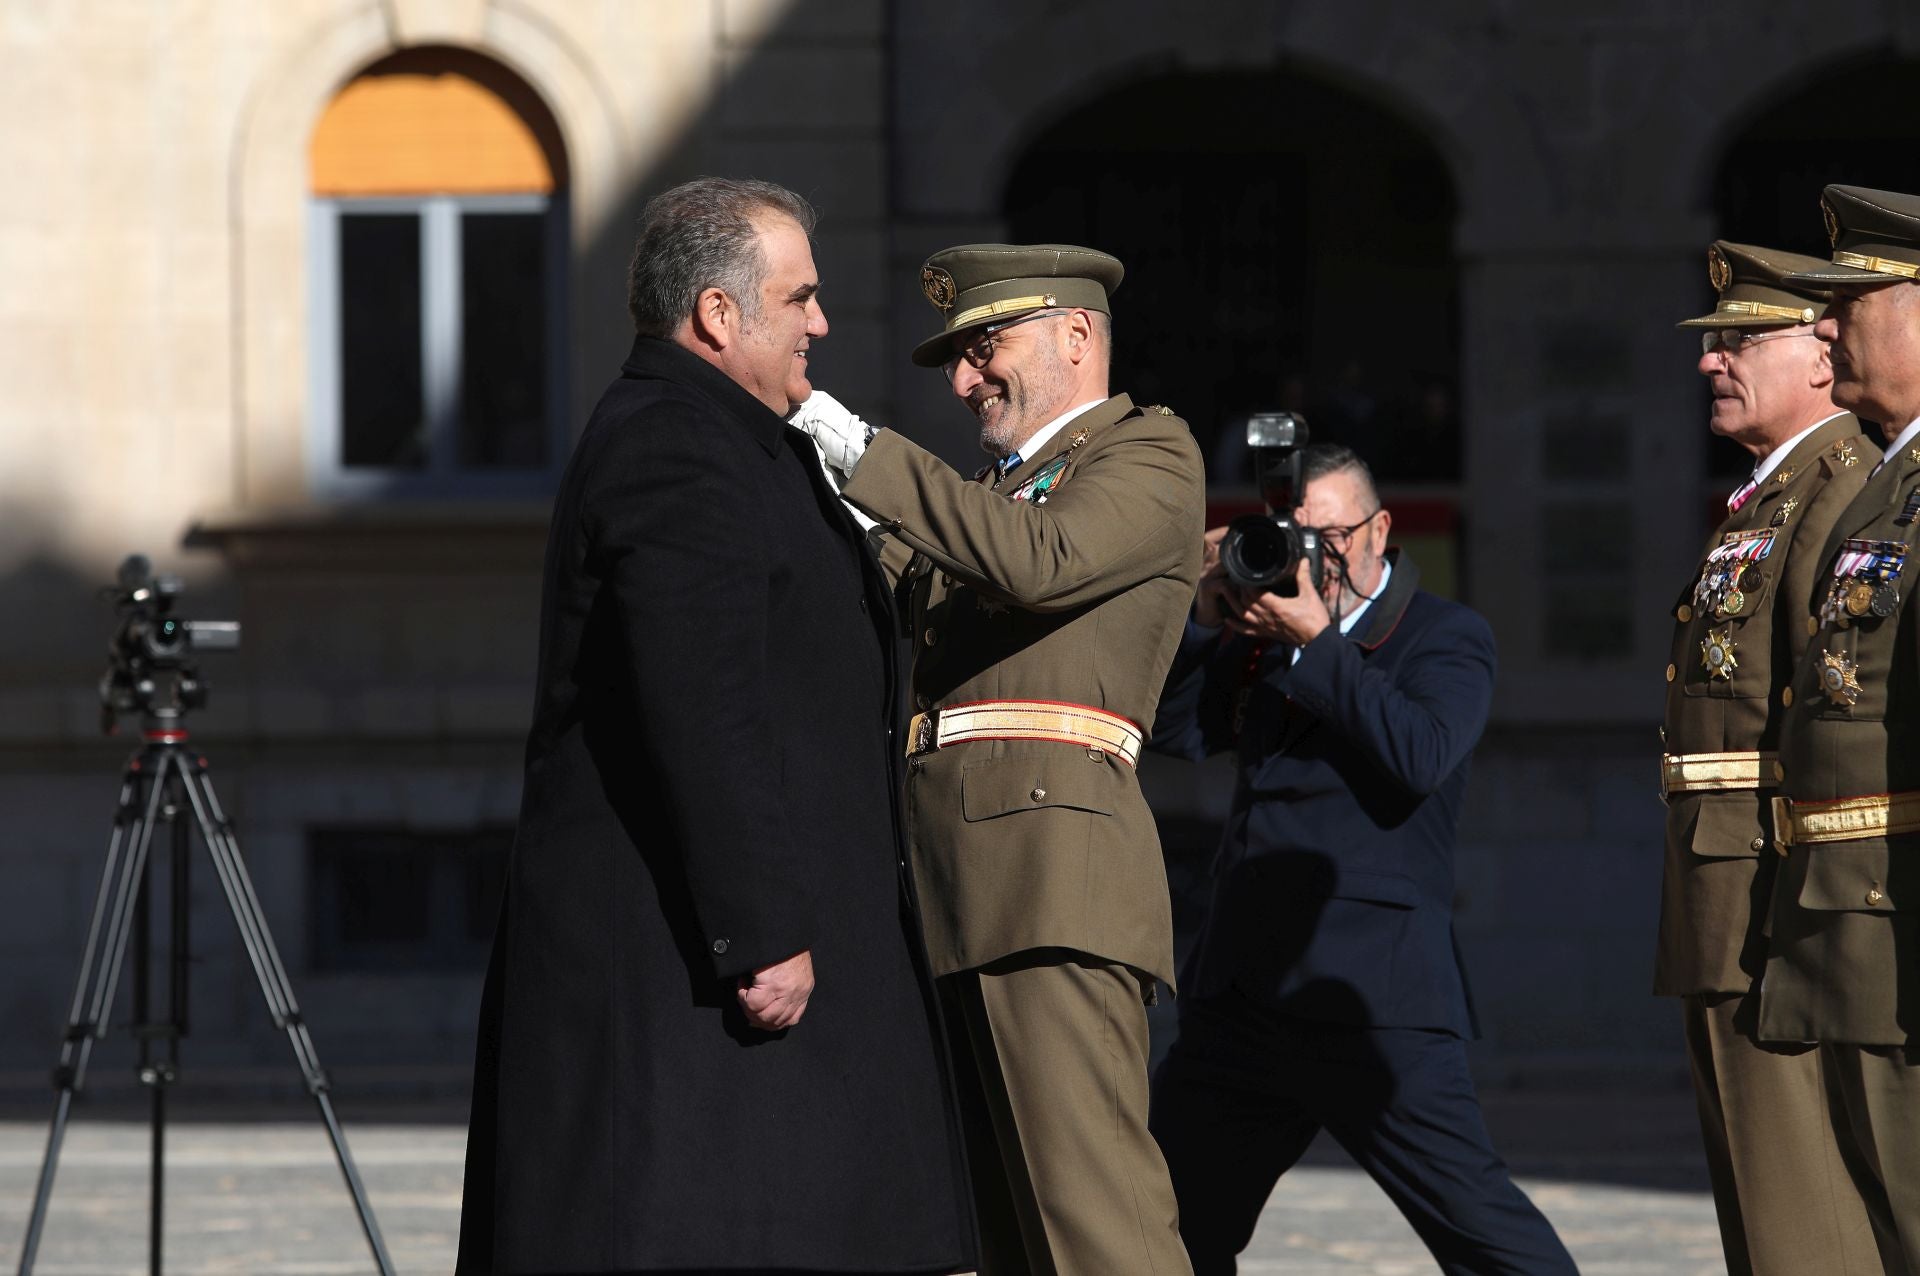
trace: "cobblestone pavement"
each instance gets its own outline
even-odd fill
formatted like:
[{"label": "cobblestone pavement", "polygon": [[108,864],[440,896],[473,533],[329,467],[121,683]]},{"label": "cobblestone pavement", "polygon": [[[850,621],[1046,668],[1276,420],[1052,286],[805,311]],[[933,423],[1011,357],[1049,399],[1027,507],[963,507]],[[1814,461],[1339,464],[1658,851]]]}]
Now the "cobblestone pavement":
[{"label": "cobblestone pavement", "polygon": [[[1663,1090],[1653,1094],[1489,1096],[1488,1120],[1523,1186],[1557,1227],[1586,1276],[1720,1276],[1724,1271],[1686,1095]],[[169,1273],[245,1273],[251,1276],[346,1276],[375,1270],[321,1125],[295,1103],[241,1119],[214,1109],[168,1127],[166,1269]],[[1276,1189],[1240,1271],[1295,1276],[1412,1276],[1437,1270],[1420,1243],[1376,1188],[1324,1141]],[[113,1276],[146,1272],[148,1127],[133,1111],[98,1114],[81,1110],[70,1127],[36,1269],[43,1276]],[[464,1131],[457,1119],[412,1120],[403,1112],[356,1120],[350,1103],[341,1101],[348,1136],[398,1272],[409,1275],[450,1272],[457,1233]],[[0,1124],[0,1269],[14,1270],[44,1145],[46,1120],[13,1109]]]}]

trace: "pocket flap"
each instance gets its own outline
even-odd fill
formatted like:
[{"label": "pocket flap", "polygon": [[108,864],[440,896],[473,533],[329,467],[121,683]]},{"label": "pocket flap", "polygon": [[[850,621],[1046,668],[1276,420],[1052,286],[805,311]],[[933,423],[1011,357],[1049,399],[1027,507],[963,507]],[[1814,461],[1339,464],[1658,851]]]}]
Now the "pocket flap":
[{"label": "pocket flap", "polygon": [[1769,803],[1770,794],[1743,790],[1699,795],[1693,827],[1685,843],[1694,855],[1705,858],[1756,858],[1760,852],[1771,849]]},{"label": "pocket flap", "polygon": [[967,766],[962,777],[962,806],[964,819],[970,822],[994,818],[1018,811],[1052,808],[1070,808],[1111,815],[1116,809],[1115,790],[1118,780],[1103,757],[1099,765],[1090,760],[1084,748],[1075,748],[1062,757],[1025,754],[990,759]]},{"label": "pocket flap", "polygon": [[1801,906],[1810,910],[1831,911],[1896,912],[1899,908],[1894,887],[1889,878],[1890,849],[1884,841],[1813,846],[1806,850],[1806,872],[1797,898]]},{"label": "pocket flap", "polygon": [[1401,874],[1335,867],[1328,896],[1332,898],[1359,900],[1389,904],[1405,908],[1414,908],[1420,901],[1418,886],[1412,879]]}]

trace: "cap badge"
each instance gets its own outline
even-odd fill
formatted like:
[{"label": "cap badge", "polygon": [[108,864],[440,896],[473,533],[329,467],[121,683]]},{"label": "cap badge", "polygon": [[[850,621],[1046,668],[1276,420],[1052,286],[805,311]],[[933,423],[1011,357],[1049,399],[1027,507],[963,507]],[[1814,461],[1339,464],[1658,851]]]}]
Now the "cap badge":
[{"label": "cap badge", "polygon": [[957,295],[955,283],[951,275],[944,269],[929,265],[923,267],[921,274],[922,291],[929,303],[943,312],[951,308]]},{"label": "cap badge", "polygon": [[1717,245],[1709,247],[1707,254],[1709,279],[1716,292],[1724,292],[1731,281],[1731,270],[1729,264]]},{"label": "cap badge", "polygon": [[1820,204],[1825,228],[1829,238],[1830,246],[1837,245],[1840,229],[1837,217],[1826,199],[1822,197]]}]

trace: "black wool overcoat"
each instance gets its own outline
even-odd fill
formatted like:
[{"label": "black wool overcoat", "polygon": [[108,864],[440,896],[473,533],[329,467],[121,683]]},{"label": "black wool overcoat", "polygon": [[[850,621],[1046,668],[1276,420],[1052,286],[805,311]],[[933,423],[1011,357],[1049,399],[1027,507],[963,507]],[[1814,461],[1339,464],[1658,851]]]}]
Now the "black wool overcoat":
[{"label": "black wool overcoat", "polygon": [[[877,565],[817,467],[811,443],[717,369],[669,342],[642,338],[595,410],[560,485],[547,549],[535,718],[528,742],[522,810],[482,1006],[460,1245],[460,1273],[597,1273],[668,1270],[953,1272],[972,1263],[972,1226],[932,993],[905,877],[899,821],[898,675],[890,593]],[[750,1028],[735,1001],[738,976],[809,948],[818,985],[801,1023],[775,1035]]]}]

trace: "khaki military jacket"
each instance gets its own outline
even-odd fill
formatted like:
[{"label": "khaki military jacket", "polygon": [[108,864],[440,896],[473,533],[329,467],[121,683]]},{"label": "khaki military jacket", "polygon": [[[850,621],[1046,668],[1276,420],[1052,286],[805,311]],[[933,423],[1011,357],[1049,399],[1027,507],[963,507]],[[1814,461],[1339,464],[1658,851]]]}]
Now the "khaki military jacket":
[{"label": "khaki military jacket", "polygon": [[[967,478],[897,433],[877,434],[843,492],[872,514],[913,554],[903,579],[914,647],[913,704],[920,711],[993,700],[1045,700],[1090,706],[1123,716],[1148,733],[1200,571],[1205,499],[1202,457],[1185,423],[1163,409],[1141,409],[1122,394],[1085,411],[999,482]],[[1132,765],[1102,750],[1049,740],[976,740],[917,756],[908,764],[907,805],[911,858],[933,972],[945,975],[1038,948],[1067,947],[1172,981],[1171,917],[1161,846]],[[1064,457],[1043,493],[1030,488]]]},{"label": "khaki military jacket", "polygon": [[[1662,789],[1667,805],[1663,891],[1654,980],[1657,996],[1747,992],[1759,977],[1765,959],[1760,937],[1773,870],[1771,801],[1777,782],[1777,743],[1783,710],[1780,696],[1808,643],[1809,602],[1825,542],[1842,510],[1857,495],[1880,452],[1851,414],[1840,414],[1801,439],[1753,494],[1714,531],[1674,608],[1675,624],[1663,727]],[[1727,655],[1713,661],[1717,643]]]},{"label": "khaki military jacket", "polygon": [[[1793,703],[1781,727],[1782,796],[1794,802],[1797,824],[1805,803],[1920,792],[1920,576],[1911,548],[1920,535],[1920,448],[1908,447],[1889,458],[1842,514],[1824,548],[1814,599],[1813,635],[1792,682]],[[1762,1039],[1888,1045],[1913,1043],[1920,1020],[1920,834],[1899,830],[1918,828],[1909,807],[1894,813],[1896,827],[1870,836],[1810,842],[1795,828],[1774,885],[1759,1034]]]}]

